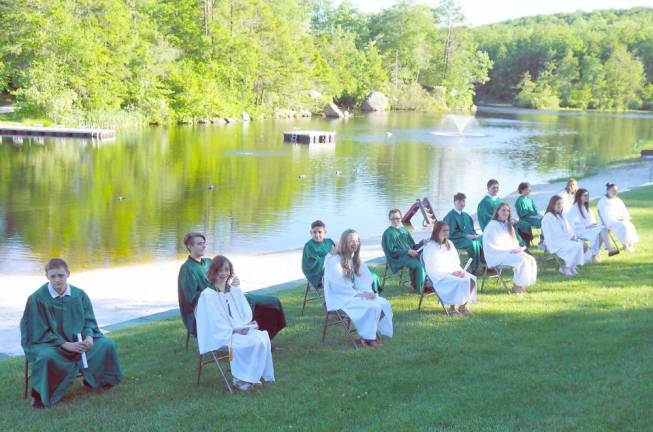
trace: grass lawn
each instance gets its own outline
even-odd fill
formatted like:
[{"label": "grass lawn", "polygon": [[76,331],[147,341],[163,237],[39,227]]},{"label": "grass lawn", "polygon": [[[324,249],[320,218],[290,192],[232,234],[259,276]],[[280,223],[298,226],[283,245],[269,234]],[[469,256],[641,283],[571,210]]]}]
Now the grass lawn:
[{"label": "grass lawn", "polygon": [[309,305],[306,316],[298,317],[302,288],[281,293],[289,325],[273,342],[287,350],[273,354],[277,382],[251,394],[227,395],[214,367],[205,367],[200,387],[194,384],[197,351],[183,352],[184,329],[179,319],[158,322],[110,334],[117,341],[125,376],[124,382],[109,392],[90,392],[83,389],[79,379],[61,403],[48,410],[32,410],[22,398],[22,358],[0,362],[0,374],[5,384],[0,391],[2,431],[183,430],[239,431],[250,430],[350,431],[367,430],[437,431],[441,430],[544,431],[653,430],[653,186],[622,194],[642,238],[636,253],[608,258],[604,251],[602,263],[581,268],[579,277],[565,278],[536,251],[540,265],[538,284],[525,295],[509,295],[493,283],[479,297],[473,316],[450,319],[440,314],[432,296],[421,313],[416,312],[418,297],[401,291],[395,284],[387,284],[385,294],[395,310],[395,337],[379,348],[354,350],[340,328],[330,328],[325,346],[319,343],[323,315],[318,304]]}]

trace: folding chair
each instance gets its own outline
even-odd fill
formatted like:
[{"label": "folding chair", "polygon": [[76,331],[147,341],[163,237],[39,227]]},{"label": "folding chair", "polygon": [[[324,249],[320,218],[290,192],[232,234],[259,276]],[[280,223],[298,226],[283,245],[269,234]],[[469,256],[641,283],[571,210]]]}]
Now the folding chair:
[{"label": "folding chair", "polygon": [[[307,302],[315,300],[320,300],[324,301],[324,297],[321,288],[317,288],[312,286],[311,282],[307,282],[305,290],[305,294],[303,304],[301,310],[300,316],[304,317],[304,312]],[[313,295],[309,297],[309,292],[313,291]]]},{"label": "folding chair", "polygon": [[229,361],[229,354],[228,347],[225,346],[220,348],[219,350],[212,351],[208,353],[198,355],[197,377],[196,384],[199,385],[200,383],[201,373],[204,365],[214,362],[216,365],[224,381],[225,385],[230,393],[234,393],[228,378],[220,363],[220,361],[226,360],[227,365]]},{"label": "folding chair", "polygon": [[597,214],[599,215],[599,219],[602,225],[608,229],[608,233],[611,240],[614,246],[617,251],[624,250],[625,250],[625,246],[619,247],[619,243],[613,231],[607,227],[607,226],[604,222],[601,213],[597,210]]},{"label": "folding chair", "polygon": [[425,283],[424,292],[420,296],[417,310],[421,312],[421,306],[424,298],[430,296],[435,295],[444,312],[447,316],[451,316],[448,310],[436,290],[434,285],[432,283],[427,287]]},{"label": "folding chair", "polygon": [[[484,291],[485,284],[487,279],[491,279],[496,278],[497,280],[497,285],[499,285],[505,289],[510,290],[502,276],[502,272],[507,269],[511,269],[511,267],[509,266],[500,265],[492,268],[485,264],[481,283],[480,292]],[[488,271],[494,271],[496,274],[488,274]]]},{"label": "folding chair", "polygon": [[345,312],[341,310],[331,311],[326,310],[326,304],[324,304],[325,316],[323,327],[321,343],[324,344],[327,332],[328,327],[339,325],[342,326],[350,339],[355,349],[358,349],[357,339],[354,335],[351,326],[351,320]]},{"label": "folding chair", "polygon": [[[410,283],[410,276],[408,279],[404,280],[403,278],[404,272],[406,269],[405,267],[401,267],[398,273],[399,277],[399,287]],[[389,265],[386,260],[386,262],[385,269],[381,285],[381,291],[383,291],[385,286],[386,279],[390,277],[388,274],[389,270],[390,270]]]}]

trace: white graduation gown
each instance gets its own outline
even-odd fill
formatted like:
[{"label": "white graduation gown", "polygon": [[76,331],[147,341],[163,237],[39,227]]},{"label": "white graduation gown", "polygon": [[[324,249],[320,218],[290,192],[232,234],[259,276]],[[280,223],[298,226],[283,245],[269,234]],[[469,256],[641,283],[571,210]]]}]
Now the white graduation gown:
[{"label": "white graduation gown", "polygon": [[581,211],[579,206],[575,204],[565,216],[572,228],[576,236],[582,239],[590,242],[591,246],[590,250],[592,255],[597,255],[602,247],[607,248],[608,245],[604,243],[604,238],[607,238],[607,230],[604,225],[597,224],[596,220],[591,208],[587,211],[584,207]]},{"label": "white graduation gown", "polygon": [[582,265],[585,263],[585,255],[583,242],[579,240],[572,240],[574,233],[569,223],[564,216],[557,216],[550,212],[545,214],[542,220],[542,233],[546,240],[546,247],[549,252],[558,256],[565,262],[566,266],[571,267]]},{"label": "white graduation gown", "polygon": [[261,378],[267,381],[274,381],[274,372],[271,351],[271,344],[268,332],[255,329],[250,329],[247,334],[234,334],[232,329],[244,326],[252,320],[252,311],[247,300],[240,289],[232,286],[229,293],[222,293],[209,288],[203,290],[198,301],[195,311],[197,326],[197,337],[200,355],[227,346],[231,346],[233,359],[230,364],[233,377],[249,383],[260,383]]},{"label": "white graduation gown", "polygon": [[630,215],[623,202],[619,197],[610,198],[603,196],[599,201],[597,207],[602,221],[608,228],[614,232],[621,243],[625,245],[631,245],[640,241],[635,228],[630,219]]},{"label": "white graduation gown", "polygon": [[[393,333],[392,319],[393,315],[390,303],[385,299],[375,294],[375,299],[369,300],[356,296],[363,291],[373,293],[372,286],[373,280],[370,272],[365,263],[361,263],[360,270],[360,276],[354,274],[353,279],[345,276],[341,267],[341,255],[327,255],[325,260],[324,279],[324,295],[328,311],[342,310],[348,315],[355,327],[360,337],[367,340],[373,340],[377,338],[377,330],[384,336],[392,337]],[[382,311],[384,317],[381,319]]]},{"label": "white graduation gown", "polygon": [[563,208],[563,214],[566,214],[573,206],[575,199],[575,193],[570,193],[565,190],[567,189],[563,189],[558,195],[562,198]]},{"label": "white graduation gown", "polygon": [[476,281],[476,277],[466,271],[464,277],[457,277],[451,273],[463,270],[460,264],[460,258],[454,245],[448,240],[449,250],[445,245],[441,245],[432,240],[427,242],[423,250],[423,260],[426,272],[433,283],[436,291],[444,304],[449,305],[462,305],[469,302],[474,303],[476,300],[476,286],[470,291],[471,282]]},{"label": "white graduation gown", "polygon": [[506,223],[500,222],[496,220],[491,220],[483,233],[483,248],[484,254],[488,267],[493,268],[499,266],[508,266],[513,268],[514,272],[513,280],[515,285],[522,286],[535,285],[537,278],[537,264],[535,258],[525,253],[512,253],[511,251],[520,247],[516,238],[510,235]]}]

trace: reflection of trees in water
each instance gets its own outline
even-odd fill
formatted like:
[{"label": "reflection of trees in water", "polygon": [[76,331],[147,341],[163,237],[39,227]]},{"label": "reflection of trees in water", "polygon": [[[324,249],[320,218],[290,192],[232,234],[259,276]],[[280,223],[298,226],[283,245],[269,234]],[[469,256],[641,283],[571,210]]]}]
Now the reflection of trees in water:
[{"label": "reflection of trees in water", "polygon": [[[116,143],[96,144],[62,140],[40,143],[24,140],[22,144],[0,143],[0,228],[3,232],[0,247],[6,246],[8,237],[21,242],[41,260],[53,255],[63,255],[74,263],[97,265],[151,258],[155,254],[167,256],[182,251],[180,239],[187,230],[196,229],[210,233],[211,251],[221,250],[237,238],[261,238],[267,231],[285,225],[291,210],[321,203],[336,207],[324,209],[328,216],[349,209],[354,189],[387,208],[409,204],[416,197],[429,196],[434,204],[449,201],[453,189],[469,192],[482,192],[488,166],[499,161],[528,173],[534,168],[541,174],[563,168],[576,175],[593,166],[631,155],[638,139],[653,139],[653,122],[645,118],[598,115],[537,115],[519,113],[509,117],[529,121],[529,125],[515,125],[510,129],[535,128],[512,152],[498,154],[480,146],[473,150],[455,142],[435,146],[428,132],[439,124],[439,117],[408,114],[373,115],[338,123],[315,120],[294,123],[254,122],[247,127],[191,127],[121,132]],[[305,147],[292,147],[281,143],[282,131],[295,129],[333,129],[339,134],[336,148],[315,152]],[[367,141],[357,141],[354,136],[371,136]],[[354,173],[355,167],[362,168],[359,176]],[[115,199],[120,195],[127,197],[123,202]],[[306,175],[306,180],[297,180],[300,174]],[[335,177],[335,168],[344,173]]]}]

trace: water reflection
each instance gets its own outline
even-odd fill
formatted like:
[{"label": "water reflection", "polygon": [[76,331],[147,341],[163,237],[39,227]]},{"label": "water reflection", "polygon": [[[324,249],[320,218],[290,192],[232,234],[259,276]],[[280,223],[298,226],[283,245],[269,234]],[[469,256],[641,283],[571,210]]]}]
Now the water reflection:
[{"label": "water reflection", "polygon": [[[102,266],[175,256],[183,251],[178,239],[191,228],[208,232],[210,236],[209,251],[269,251],[301,246],[306,239],[309,223],[317,217],[327,221],[331,236],[350,226],[359,229],[364,237],[379,234],[385,226],[387,210],[392,207],[407,209],[417,197],[429,197],[439,218],[450,208],[452,193],[464,190],[472,207],[483,194],[486,178],[496,177],[508,192],[523,178],[535,183],[570,174],[579,174],[595,166],[633,154],[636,142],[653,139],[653,123],[650,116],[544,113],[516,110],[478,113],[474,131],[486,135],[481,138],[445,137],[429,134],[441,124],[442,117],[412,113],[377,114],[340,121],[309,119],[294,123],[256,122],[246,125],[157,128],[119,133],[114,142],[102,143],[88,141],[3,138],[0,153],[0,272],[39,271],[43,261],[54,254],[68,258],[76,268]],[[337,131],[336,145],[284,145],[282,132],[295,128]]]}]

